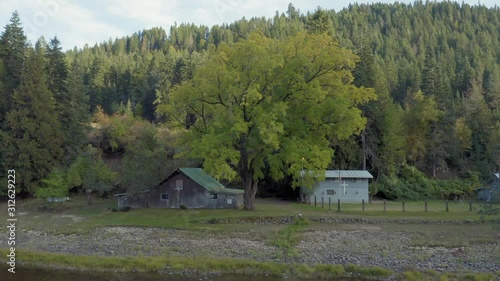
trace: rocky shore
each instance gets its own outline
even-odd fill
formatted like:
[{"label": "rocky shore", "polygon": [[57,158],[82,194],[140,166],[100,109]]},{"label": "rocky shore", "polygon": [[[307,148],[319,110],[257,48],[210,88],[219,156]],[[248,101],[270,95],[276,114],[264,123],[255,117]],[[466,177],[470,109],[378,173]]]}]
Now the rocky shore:
[{"label": "rocky shore", "polygon": [[[284,255],[281,250],[264,239],[259,238],[253,231],[233,232],[229,235],[221,233],[200,233],[186,230],[128,227],[104,227],[86,234],[52,235],[43,232],[30,230],[20,230],[17,234],[17,249],[79,255],[112,256],[160,256],[164,255],[184,257],[231,258],[242,258],[260,261],[271,261],[279,263],[328,264],[354,264],[364,266],[379,266],[400,272],[408,270],[421,270],[430,269],[442,272],[459,272],[463,271],[482,272],[500,272],[500,259],[498,241],[473,244],[450,248],[412,245],[419,234],[415,233],[381,230],[366,222],[363,226],[352,230],[332,230],[335,228],[312,230],[301,233],[300,237],[291,254]],[[3,239],[0,243],[0,248],[8,248]]]}]

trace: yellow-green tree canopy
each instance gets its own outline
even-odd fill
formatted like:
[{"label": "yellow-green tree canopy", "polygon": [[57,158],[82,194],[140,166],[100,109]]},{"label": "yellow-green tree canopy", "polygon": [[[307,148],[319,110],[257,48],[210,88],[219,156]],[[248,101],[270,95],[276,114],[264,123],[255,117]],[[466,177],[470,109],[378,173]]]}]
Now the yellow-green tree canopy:
[{"label": "yellow-green tree canopy", "polygon": [[268,172],[275,180],[290,174],[294,179],[294,187],[301,184],[301,170],[312,171],[304,176],[303,182],[304,186],[312,186],[315,177],[320,176],[332,159],[333,151],[330,146],[332,141],[343,139],[360,132],[366,122],[357,106],[375,97],[372,89],[358,88],[352,85],[352,74],[357,58],[352,52],[341,48],[326,34],[311,35],[304,33],[285,39],[270,39],[259,33],[252,33],[248,39],[231,45],[223,44],[208,48],[208,61],[196,69],[192,79],[174,87],[166,102],[158,106],[158,112],[167,115],[171,124],[187,129],[181,140],[183,145],[182,156],[201,159],[205,170],[218,178],[231,179],[240,178],[245,190],[245,209],[252,209],[258,182]]}]

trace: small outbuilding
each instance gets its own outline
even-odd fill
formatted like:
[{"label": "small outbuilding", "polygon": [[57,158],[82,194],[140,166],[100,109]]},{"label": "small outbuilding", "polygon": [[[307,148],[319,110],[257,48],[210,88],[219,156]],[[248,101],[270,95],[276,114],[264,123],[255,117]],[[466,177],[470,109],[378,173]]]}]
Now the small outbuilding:
[{"label": "small outbuilding", "polygon": [[118,207],[123,208],[123,207],[140,208],[146,207],[161,208],[179,208],[182,206],[189,208],[238,208],[242,206],[243,202],[243,190],[226,188],[219,182],[205,172],[200,168],[180,168],[171,174],[156,187],[150,190],[132,194],[128,193],[115,195],[118,199]]},{"label": "small outbuilding", "polygon": [[350,203],[361,203],[363,199],[368,203],[369,195],[369,180],[374,177],[366,170],[325,170],[325,178],[323,181],[316,183],[312,190],[310,189],[302,188],[301,193],[301,200],[305,202],[314,200],[314,196],[319,203],[323,197],[324,202],[337,202],[339,198],[341,202]]},{"label": "small outbuilding", "polygon": [[476,189],[475,192],[478,200],[483,201],[489,202],[493,201],[496,202],[500,202],[500,173],[494,173],[490,180],[487,184],[486,186]]}]

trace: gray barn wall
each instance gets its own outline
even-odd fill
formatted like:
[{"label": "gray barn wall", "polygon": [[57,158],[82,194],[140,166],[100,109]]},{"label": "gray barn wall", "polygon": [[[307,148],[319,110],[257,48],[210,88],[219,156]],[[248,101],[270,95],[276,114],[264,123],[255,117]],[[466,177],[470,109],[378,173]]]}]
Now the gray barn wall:
[{"label": "gray barn wall", "polygon": [[[241,204],[243,201],[243,195],[223,194],[217,194],[217,199],[209,199],[208,205],[207,208],[235,208],[233,209],[239,208]],[[231,204],[228,204],[228,203],[230,199]]]},{"label": "gray barn wall", "polygon": [[[210,199],[210,193],[190,178],[181,173],[174,175],[155,189],[151,190],[150,192],[138,193],[131,195],[118,196],[118,207],[121,208],[127,206],[134,208],[142,208],[146,207],[157,208],[179,208],[181,204],[189,208],[239,208],[243,201],[243,194],[217,194],[217,199]],[[176,190],[178,181],[182,181],[182,190]],[[165,193],[169,196],[167,200],[162,200],[161,195]]]},{"label": "gray barn wall", "polygon": [[[150,195],[157,197],[151,197],[151,202],[155,201],[158,203],[157,207],[170,208],[178,208],[180,204],[190,208],[236,208],[238,204],[238,195],[226,194],[217,194],[217,199],[210,199],[210,193],[190,178],[181,173],[179,173],[169,178],[168,180],[157,189],[153,190]],[[178,179],[183,181],[183,188],[179,193],[176,189]],[[161,193],[167,193],[170,199],[165,202],[161,200]],[[231,204],[227,204],[229,199],[231,199]],[[242,199],[239,202],[242,202]]]},{"label": "gray barn wall", "polygon": [[[207,195],[206,190],[184,174],[179,173],[169,178],[168,180],[155,189],[150,192],[150,207],[161,208],[179,208],[180,204],[190,208],[201,208],[207,205],[209,197]],[[182,181],[182,190],[178,191],[176,189],[177,185],[177,181]],[[160,195],[164,193],[168,194],[168,200],[162,200]]]},{"label": "gray barn wall", "polygon": [[141,208],[148,207],[149,199],[149,193],[145,192],[144,193],[121,195],[123,196],[118,196],[118,208],[128,207],[135,208]]}]

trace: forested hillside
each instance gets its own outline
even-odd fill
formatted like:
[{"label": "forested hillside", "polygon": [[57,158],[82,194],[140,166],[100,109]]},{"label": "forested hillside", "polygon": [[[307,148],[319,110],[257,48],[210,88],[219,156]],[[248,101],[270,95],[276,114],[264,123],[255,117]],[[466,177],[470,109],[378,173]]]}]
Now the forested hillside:
[{"label": "forested hillside", "polygon": [[[325,34],[339,44],[339,50],[348,49],[357,55],[356,65],[352,67],[352,83],[358,88],[373,88],[376,97],[348,105],[359,107],[367,125],[345,137],[331,136],[329,146],[335,153],[327,167],[334,169],[367,169],[375,176],[372,192],[388,198],[418,199],[469,193],[500,168],[500,9],[447,2],[417,2],[411,5],[395,4],[352,5],[341,11],[318,10],[304,13],[289,5],[286,13],[278,13],[272,18],[244,18],[231,24],[211,27],[182,24],[171,27],[168,32],[160,27],[141,31],[126,37],[62,52],[59,40],[40,38],[33,47],[28,44],[17,13],[13,14],[10,24],[3,29],[0,45],[0,74],[1,170],[17,169],[20,191],[27,195],[54,193],[69,185],[73,190],[105,193],[115,188],[135,190],[151,187],[175,167],[182,165],[201,165],[200,159],[174,158],[175,152],[179,150],[180,130],[172,126],[172,110],[161,110],[172,104],[172,93],[178,98],[180,86],[199,77],[198,71],[209,71],[215,49],[221,46],[233,46],[238,42],[262,42],[251,37],[257,33],[278,42],[308,34]],[[263,165],[263,183],[272,185],[272,165]],[[285,173],[284,183],[291,184],[293,175]],[[186,125],[193,124],[192,115],[186,114]],[[106,160],[111,158],[124,159],[118,163]],[[353,126],[346,121],[339,128]],[[343,70],[351,69],[347,60]],[[280,153],[271,149],[268,154]]]}]

